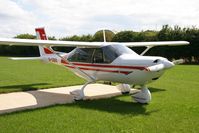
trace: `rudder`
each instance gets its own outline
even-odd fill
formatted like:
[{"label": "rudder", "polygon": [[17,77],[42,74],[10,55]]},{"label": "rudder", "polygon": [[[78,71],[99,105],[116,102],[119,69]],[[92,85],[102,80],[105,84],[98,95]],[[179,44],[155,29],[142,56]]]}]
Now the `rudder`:
[{"label": "rudder", "polygon": [[[48,40],[45,32],[45,30],[42,26],[42,28],[35,28],[36,34],[37,39],[40,40]],[[53,54],[54,53],[52,49],[48,47],[40,46],[39,47],[40,56],[43,56],[47,54]]]}]

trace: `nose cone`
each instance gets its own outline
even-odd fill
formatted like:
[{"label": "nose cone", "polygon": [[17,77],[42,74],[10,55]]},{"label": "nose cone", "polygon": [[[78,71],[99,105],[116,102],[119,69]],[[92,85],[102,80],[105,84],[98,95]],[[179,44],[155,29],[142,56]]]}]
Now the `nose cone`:
[{"label": "nose cone", "polygon": [[174,63],[167,60],[164,60],[164,65],[166,69],[172,68],[174,65]]}]

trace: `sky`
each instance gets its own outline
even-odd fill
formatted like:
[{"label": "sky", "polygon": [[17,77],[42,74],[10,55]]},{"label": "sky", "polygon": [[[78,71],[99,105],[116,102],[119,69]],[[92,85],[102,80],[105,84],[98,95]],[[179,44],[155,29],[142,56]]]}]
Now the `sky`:
[{"label": "sky", "polygon": [[34,28],[39,27],[45,27],[48,36],[54,36],[58,38],[75,35],[89,34],[93,34],[97,31],[103,29],[108,29],[117,32],[125,30],[141,31],[142,30],[157,30],[161,29],[162,25],[168,24],[172,26],[177,25],[184,27],[189,27],[194,26],[199,27],[199,0],[0,0],[0,37],[4,37],[8,38],[16,36],[17,34],[21,34],[25,33],[34,34]]}]

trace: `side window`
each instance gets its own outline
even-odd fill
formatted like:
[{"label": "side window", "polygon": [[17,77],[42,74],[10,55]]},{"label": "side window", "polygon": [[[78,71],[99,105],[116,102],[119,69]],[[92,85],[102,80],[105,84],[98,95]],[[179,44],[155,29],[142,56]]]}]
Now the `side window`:
[{"label": "side window", "polygon": [[109,45],[110,46],[106,46],[101,48],[96,48],[94,52],[93,61],[93,63],[105,63],[107,64],[113,62],[113,60],[115,60],[119,55],[113,47]]},{"label": "side window", "polygon": [[104,63],[103,57],[103,53],[102,49],[95,49],[94,55],[93,58],[93,63]]},{"label": "side window", "polygon": [[92,59],[93,49],[87,48],[83,49],[79,49],[82,51],[79,52],[78,59],[77,57],[78,62],[86,62],[91,63],[92,61]]},{"label": "side window", "polygon": [[110,63],[114,61],[112,60],[115,60],[119,55],[116,50],[117,49],[115,49],[110,45],[108,46],[106,46],[101,49],[103,49],[104,57],[104,62],[106,63]]},{"label": "side window", "polygon": [[69,61],[76,62],[85,62],[88,63],[86,62],[91,63],[92,61],[92,57],[94,49],[92,48],[76,48],[73,52],[72,54],[71,52],[71,54],[68,58]]},{"label": "side window", "polygon": [[67,59],[72,62],[77,62],[94,63],[110,63],[114,61],[117,57],[121,55],[121,53],[118,53],[117,48],[116,50],[113,46],[109,45],[107,46],[105,46],[101,48],[77,48],[72,51],[69,55]]}]

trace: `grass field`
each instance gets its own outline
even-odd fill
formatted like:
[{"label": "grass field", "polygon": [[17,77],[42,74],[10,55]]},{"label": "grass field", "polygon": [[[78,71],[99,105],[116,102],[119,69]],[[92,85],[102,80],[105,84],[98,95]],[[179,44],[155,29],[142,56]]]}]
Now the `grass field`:
[{"label": "grass field", "polygon": [[[152,101],[149,105],[144,105],[132,102],[131,97],[127,95],[106,99],[90,101],[83,101],[71,104],[57,105],[45,108],[25,111],[8,114],[0,116],[0,132],[4,133],[14,132],[16,133],[31,132],[39,133],[37,132],[70,132],[68,133],[74,132],[78,133],[85,132],[109,133],[113,132],[128,133],[199,133],[199,66],[189,65],[180,65],[166,72],[164,76],[154,83],[150,84],[149,87],[152,93]],[[24,88],[33,87],[33,89],[49,87],[59,85],[59,86],[77,84],[84,82],[71,73],[53,65],[42,65],[36,61],[28,61],[12,62],[8,61],[4,58],[0,58],[1,67],[0,80],[1,92],[25,90],[19,86],[24,84]]]},{"label": "grass field", "polygon": [[85,82],[84,80],[76,76],[71,72],[66,69],[66,68],[51,64],[42,63],[41,61],[16,61],[10,60],[9,61],[7,57],[0,57],[0,93],[4,93],[16,91],[23,91],[40,89],[44,88],[48,88],[66,86],[81,84]]}]

